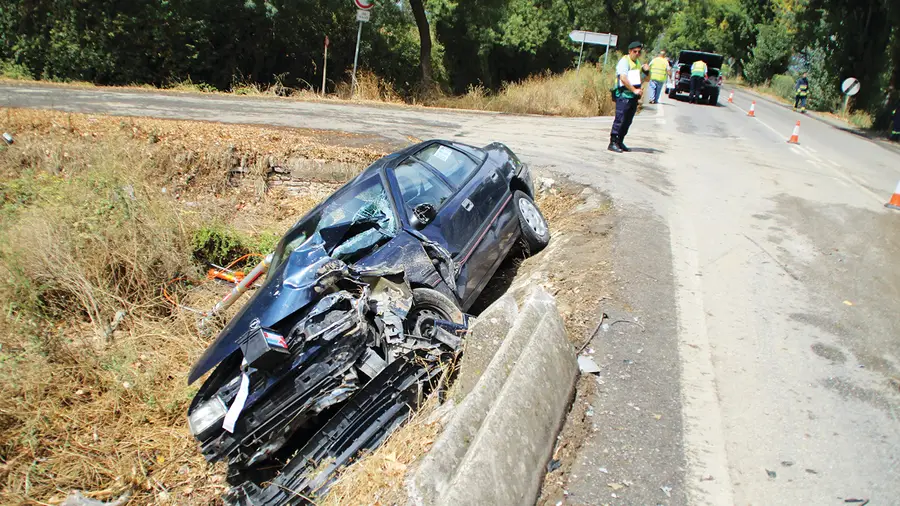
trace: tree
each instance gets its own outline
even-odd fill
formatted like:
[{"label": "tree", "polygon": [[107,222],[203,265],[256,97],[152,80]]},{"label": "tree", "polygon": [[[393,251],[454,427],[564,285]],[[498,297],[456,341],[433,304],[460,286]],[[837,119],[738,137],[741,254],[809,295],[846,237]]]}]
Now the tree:
[{"label": "tree", "polygon": [[775,75],[786,71],[788,62],[791,56],[791,38],[784,26],[778,23],[774,23],[760,26],[758,31],[757,42],[752,51],[751,56],[745,67],[745,76],[750,84],[760,84],[771,79]]},{"label": "tree", "polygon": [[420,67],[422,75],[422,86],[427,91],[431,90],[433,86],[433,72],[431,60],[432,45],[430,27],[422,0],[410,0],[410,4],[416,23],[419,35],[420,45]]}]

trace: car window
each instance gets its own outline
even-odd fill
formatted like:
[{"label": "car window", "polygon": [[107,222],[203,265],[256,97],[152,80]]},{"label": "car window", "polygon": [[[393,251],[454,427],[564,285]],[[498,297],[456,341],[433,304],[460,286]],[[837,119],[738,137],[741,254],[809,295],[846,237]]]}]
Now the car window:
[{"label": "car window", "polygon": [[436,209],[440,208],[444,201],[452,195],[452,191],[439,177],[420,162],[409,159],[395,168],[394,172],[405,208],[409,214],[415,206],[424,203],[432,205]]},{"label": "car window", "polygon": [[433,144],[418,152],[415,157],[427,163],[436,169],[445,177],[455,185],[460,185],[467,180],[477,167],[476,163],[469,157],[463,153],[450,147],[438,144]]}]

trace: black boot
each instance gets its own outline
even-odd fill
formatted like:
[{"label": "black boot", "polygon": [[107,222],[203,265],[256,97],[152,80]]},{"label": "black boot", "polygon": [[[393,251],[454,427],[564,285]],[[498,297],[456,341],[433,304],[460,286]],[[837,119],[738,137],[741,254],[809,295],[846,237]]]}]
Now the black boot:
[{"label": "black boot", "polygon": [[616,153],[622,153],[622,149],[619,147],[618,142],[616,137],[611,137],[610,142],[608,148],[608,150]]},{"label": "black boot", "polygon": [[617,147],[622,151],[625,152],[630,152],[631,150],[625,145],[624,144],[622,138],[618,138],[616,142]]}]

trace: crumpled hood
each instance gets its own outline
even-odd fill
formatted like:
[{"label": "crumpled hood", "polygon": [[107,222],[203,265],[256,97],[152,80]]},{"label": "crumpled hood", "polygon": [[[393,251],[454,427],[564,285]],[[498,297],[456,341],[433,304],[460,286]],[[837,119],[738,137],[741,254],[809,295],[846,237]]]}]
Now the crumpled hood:
[{"label": "crumpled hood", "polygon": [[239,339],[249,328],[252,320],[258,318],[261,327],[272,327],[282,320],[320,298],[321,294],[316,292],[315,287],[321,284],[328,284],[328,278],[346,274],[347,268],[346,264],[328,255],[325,242],[319,234],[315,234],[300,247],[291,253],[287,260],[276,266],[275,270],[270,272],[264,284],[220,333],[195,364],[188,377],[188,384],[192,383],[240,348]]}]

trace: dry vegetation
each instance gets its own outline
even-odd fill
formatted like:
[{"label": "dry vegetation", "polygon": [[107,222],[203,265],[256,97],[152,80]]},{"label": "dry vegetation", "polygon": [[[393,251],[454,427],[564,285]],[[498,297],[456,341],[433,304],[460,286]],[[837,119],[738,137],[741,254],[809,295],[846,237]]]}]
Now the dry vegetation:
[{"label": "dry vegetation", "polygon": [[[266,191],[266,175],[272,166],[299,157],[340,161],[362,167],[383,154],[378,148],[365,147],[361,139],[293,130],[186,122],[103,117],[32,111],[0,109],[1,130],[14,133],[16,144],[0,147],[0,298],[3,302],[3,325],[0,331],[0,476],[0,504],[59,503],[71,489],[81,489],[100,499],[131,493],[133,504],[213,502],[225,489],[220,470],[207,466],[186,428],[185,413],[194,389],[185,385],[186,372],[208,343],[198,335],[192,313],[175,310],[161,298],[161,287],[174,277],[201,278],[204,266],[197,257],[240,251],[262,251],[306,210],[338,186],[328,173],[303,196],[292,196],[277,188]],[[188,305],[207,307],[227,289],[213,283],[188,292],[183,285],[172,287]],[[232,185],[231,169],[240,166],[248,168],[242,184]],[[125,315],[120,325],[109,331],[117,311]]]},{"label": "dry vegetation", "polygon": [[518,114],[535,114],[584,117],[613,114],[615,107],[610,91],[613,81],[612,71],[601,71],[597,66],[585,65],[579,70],[569,70],[561,74],[544,74],[533,76],[521,82],[506,84],[497,94],[491,94],[480,86],[472,87],[465,96],[437,98],[433,105],[458,108],[493,111]]}]

